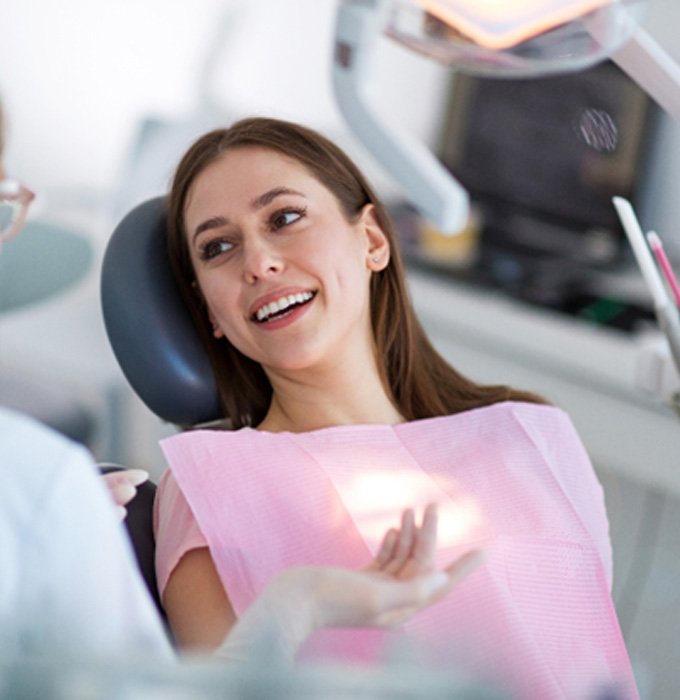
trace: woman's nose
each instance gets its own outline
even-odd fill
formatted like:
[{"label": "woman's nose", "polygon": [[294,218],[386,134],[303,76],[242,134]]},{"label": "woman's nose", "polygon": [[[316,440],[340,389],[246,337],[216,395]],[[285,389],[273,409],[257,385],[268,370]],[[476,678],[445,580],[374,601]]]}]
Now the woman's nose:
[{"label": "woman's nose", "polygon": [[245,280],[251,284],[259,280],[279,273],[283,270],[284,266],[281,256],[269,243],[260,239],[258,240],[251,240],[244,244],[243,262],[244,266],[243,269]]}]

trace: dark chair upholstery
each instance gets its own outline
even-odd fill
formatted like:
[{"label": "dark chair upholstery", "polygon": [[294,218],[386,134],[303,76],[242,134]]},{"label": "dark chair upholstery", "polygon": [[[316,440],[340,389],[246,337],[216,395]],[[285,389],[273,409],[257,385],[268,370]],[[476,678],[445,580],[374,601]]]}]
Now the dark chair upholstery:
[{"label": "dark chair upholstery", "polygon": [[103,259],[101,282],[101,303],[107,335],[120,366],[133,389],[154,414],[171,423],[188,426],[218,420],[221,414],[217,384],[207,356],[198,338],[194,325],[172,277],[165,247],[165,198],[159,197],[142,203],[125,216],[113,232]]},{"label": "dark chair upholstery", "polygon": [[[155,555],[155,540],[153,530],[153,505],[156,492],[156,485],[150,480],[136,487],[138,493],[127,505],[127,514],[125,523],[142,576],[161,615],[165,620],[165,614],[162,607],[158,590],[154,561]],[[102,474],[121,471],[123,467],[107,466],[101,466],[100,470]]]}]

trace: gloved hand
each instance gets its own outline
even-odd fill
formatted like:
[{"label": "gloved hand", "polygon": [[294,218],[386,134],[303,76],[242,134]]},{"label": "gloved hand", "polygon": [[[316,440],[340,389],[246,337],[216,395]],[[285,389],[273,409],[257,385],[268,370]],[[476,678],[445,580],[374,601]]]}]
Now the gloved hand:
[{"label": "gloved hand", "polygon": [[117,512],[121,521],[125,519],[127,512],[126,506],[135,496],[137,492],[136,487],[143,483],[149,479],[149,473],[141,469],[123,469],[125,470],[111,472],[101,475],[104,481],[114,502]]},{"label": "gloved hand", "polygon": [[340,568],[316,566],[294,567],[275,576],[258,598],[242,616],[215,654],[219,658],[230,661],[247,661],[259,643],[266,638],[270,660],[292,662],[299,647],[313,631],[327,627],[388,627],[400,624],[419,611],[441,599],[483,559],[479,550],[470,551],[440,571],[435,571],[433,565],[437,533],[437,506],[431,505],[426,508],[421,526],[416,526],[412,509],[404,510],[400,528],[388,531],[374,560],[364,570],[354,571]]}]

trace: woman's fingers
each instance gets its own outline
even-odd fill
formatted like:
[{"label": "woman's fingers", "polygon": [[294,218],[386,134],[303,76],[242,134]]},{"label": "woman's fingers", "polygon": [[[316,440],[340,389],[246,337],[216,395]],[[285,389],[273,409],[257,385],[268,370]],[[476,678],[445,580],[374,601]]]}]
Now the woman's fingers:
[{"label": "woman's fingers", "polygon": [[467,552],[459,558],[448,565],[444,570],[450,577],[454,578],[456,582],[460,581],[483,562],[485,558],[485,554],[483,550],[475,549]]},{"label": "woman's fingers", "polygon": [[369,566],[364,570],[369,571],[382,571],[385,566],[391,561],[399,538],[399,530],[392,528],[385,535],[378,552]]},{"label": "woman's fingers", "polygon": [[380,584],[383,588],[382,595],[382,610],[374,617],[376,625],[389,627],[400,624],[418,612],[437,602],[448,594],[470,573],[485,559],[480,550],[473,550],[451,563],[446,569],[425,574],[416,575],[412,578],[399,580],[393,579],[385,580]]},{"label": "woman's fingers", "polygon": [[398,532],[398,539],[389,559],[381,557],[381,570],[389,575],[401,578],[407,578],[430,571],[433,567],[437,541],[437,525],[438,517],[436,504],[429,504],[424,511],[422,522],[420,526],[416,526],[413,509],[408,509],[403,512],[401,526]]},{"label": "woman's fingers", "polygon": [[446,575],[448,582],[437,591],[431,601],[434,602],[445,596],[449,592],[482,563],[485,559],[485,555],[483,550],[476,549],[469,551],[451,563],[441,572]]},{"label": "woman's fingers", "polygon": [[421,527],[415,529],[412,551],[399,572],[399,577],[406,578],[427,572],[433,569],[437,542],[438,513],[436,504],[429,504],[424,511]]},{"label": "woman's fingers", "polygon": [[[434,570],[438,531],[438,506],[432,502],[424,510],[421,525],[416,524],[413,508],[403,511],[400,528],[388,530],[372,563],[364,570],[380,572],[388,576],[400,579],[408,579],[429,573]],[[460,561],[456,560],[450,565],[454,574]],[[460,562],[461,572],[468,559],[467,555]]]},{"label": "woman's fingers", "polygon": [[398,539],[390,560],[383,566],[382,571],[387,574],[392,575],[396,575],[402,568],[408,560],[411,555],[416,537],[416,528],[413,508],[410,508],[403,511]]}]

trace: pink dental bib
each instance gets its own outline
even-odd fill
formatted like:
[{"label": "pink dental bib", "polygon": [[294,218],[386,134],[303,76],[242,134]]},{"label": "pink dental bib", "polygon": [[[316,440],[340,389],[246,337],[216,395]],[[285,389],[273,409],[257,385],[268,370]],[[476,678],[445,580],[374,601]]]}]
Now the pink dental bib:
[{"label": "pink dental bib", "polygon": [[170,467],[159,487],[157,514],[157,564],[161,589],[184,551],[207,544],[236,614],[241,614],[276,573],[290,566],[312,564],[360,568],[370,561],[388,527],[398,525],[401,509],[437,501],[440,508],[439,567],[471,548],[483,547],[486,561],[445,598],[396,631],[368,630],[327,630],[314,634],[302,651],[303,658],[330,657],[355,662],[376,661],[396,644],[411,646],[422,658],[484,678],[515,698],[589,698],[604,685],[614,683],[623,690],[622,699],[638,697],[611,598],[611,553],[602,490],[568,416],[556,408],[518,403],[504,403],[459,414],[391,426],[379,425],[342,426],[305,433],[268,433],[255,430],[185,432],[161,442]]}]

